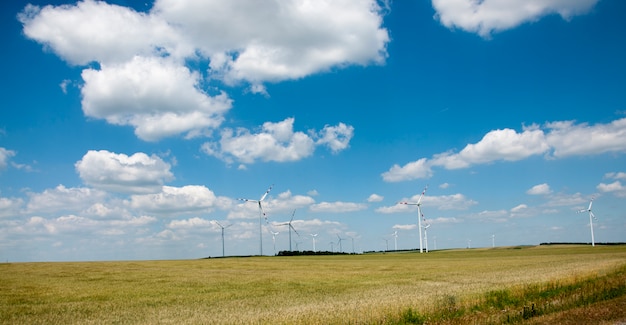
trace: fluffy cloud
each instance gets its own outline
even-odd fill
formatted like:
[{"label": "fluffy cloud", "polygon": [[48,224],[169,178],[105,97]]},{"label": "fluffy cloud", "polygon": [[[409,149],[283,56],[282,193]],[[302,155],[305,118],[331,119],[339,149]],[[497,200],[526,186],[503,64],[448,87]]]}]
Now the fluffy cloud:
[{"label": "fluffy cloud", "polygon": [[60,211],[66,211],[70,210],[75,211],[86,209],[96,203],[104,201],[107,196],[105,192],[96,189],[84,188],[67,188],[63,185],[59,185],[53,189],[47,189],[41,193],[29,193],[29,201],[27,205],[27,212],[32,213],[50,213]]},{"label": "fluffy cloud", "polygon": [[534,186],[527,191],[526,193],[532,195],[546,195],[551,193],[552,191],[547,183],[542,183],[544,184],[539,184]]},{"label": "fluffy cloud", "polygon": [[0,197],[0,217],[14,217],[19,214],[19,210],[20,210],[24,203],[22,199],[18,198],[8,198]]},{"label": "fluffy cloud", "polygon": [[368,197],[367,201],[370,202],[381,202],[384,198],[383,196],[376,194],[372,194]]},{"label": "fluffy cloud", "polygon": [[10,150],[0,147],[0,170],[2,170],[6,168],[8,164],[9,159],[14,156],[15,156],[15,152],[11,150]]},{"label": "fluffy cloud", "polygon": [[375,1],[328,0],[311,2],[302,0],[285,2],[272,0],[194,1],[156,0],[152,13],[180,28],[182,34],[186,35],[198,50],[210,59],[212,72],[229,83],[245,80],[254,83],[301,78],[336,66],[384,62],[386,55],[386,45],[389,41],[388,31],[382,27],[381,10]]},{"label": "fluffy cloud", "polygon": [[202,151],[230,163],[236,160],[243,163],[252,163],[258,160],[283,162],[288,161],[296,161],[312,155],[316,147],[320,145],[328,145],[333,152],[345,149],[352,136],[353,128],[342,123],[335,127],[327,126],[318,133],[311,131],[307,134],[293,131],[294,118],[288,118],[280,122],[275,123],[269,122],[264,123],[259,133],[251,133],[248,129],[242,128],[235,130],[229,128],[222,130],[220,142],[208,142],[202,145]]},{"label": "fluffy cloud", "polygon": [[[110,4],[102,1],[84,0],[73,5],[49,6],[42,7],[27,5],[22,13],[18,17],[24,26],[24,35],[44,45],[70,64],[75,65],[85,65],[91,62],[110,63],[127,61],[136,55],[149,56],[154,55],[173,54],[179,52],[178,47],[184,43],[179,32],[164,20],[156,16],[137,12],[129,8]],[[191,54],[191,48],[179,55],[187,55]]]},{"label": "fluffy cloud", "polygon": [[[382,10],[375,0],[280,1],[270,0],[201,1],[197,0],[176,1],[157,0],[149,12],[141,13],[130,8],[91,0],[85,0],[72,5],[38,7],[29,4],[19,15],[26,36],[42,44],[70,64],[82,66],[98,63],[82,71],[82,105],[86,116],[103,119],[111,124],[133,126],[137,137],[151,142],[172,136],[183,135],[188,138],[209,133],[223,122],[225,113],[231,108],[231,99],[222,91],[208,90],[203,75],[209,80],[222,80],[227,86],[247,82],[252,92],[268,95],[264,83],[301,78],[336,67],[384,63],[389,34],[382,26]],[[318,145],[327,145],[334,153],[346,149],[352,135],[352,127],[340,124],[324,128],[318,139]],[[296,133],[293,149],[280,150],[280,161],[288,161],[311,153],[310,139]],[[186,65],[189,61],[208,62],[207,67]],[[243,154],[242,159],[256,159]]]},{"label": "fluffy cloud", "polygon": [[576,15],[588,12],[599,0],[580,0],[576,1],[550,0],[513,0],[509,1],[489,0],[432,0],[432,5],[436,12],[435,18],[448,28],[459,28],[469,32],[476,33],[483,37],[488,38],[492,33],[513,28],[524,23],[535,21],[546,15],[557,14],[567,20]]},{"label": "fluffy cloud", "polygon": [[606,124],[597,124],[592,126],[585,124],[576,124],[571,121],[564,121],[547,123],[542,130],[536,125],[525,127],[521,133],[508,129],[490,131],[478,142],[474,144],[468,144],[464,149],[457,153],[450,151],[434,155],[431,159],[423,158],[408,163],[403,166],[395,164],[388,171],[381,174],[384,181],[391,182],[403,181],[421,178],[428,178],[432,176],[434,167],[442,167],[446,169],[454,169],[467,168],[475,165],[492,163],[496,161],[517,161],[538,155],[544,154],[549,158],[562,158],[577,155],[595,155],[610,152],[626,152],[626,144],[623,140],[626,136],[626,117]]},{"label": "fluffy cloud", "polygon": [[136,56],[120,64],[102,65],[100,70],[86,68],[82,73],[85,84],[81,90],[83,96],[82,103],[83,110],[86,116],[103,119],[114,125],[129,125],[135,127],[135,134],[140,138],[147,141],[154,141],[169,136],[185,133],[188,138],[201,134],[205,129],[215,129],[223,122],[223,114],[231,108],[231,101],[225,93],[212,97],[199,89],[200,75],[177,63],[170,59],[152,57],[148,58]]},{"label": "fluffy cloud", "polygon": [[[435,208],[439,210],[465,210],[479,203],[462,195],[464,194],[457,193],[457,194],[438,196],[430,196],[426,195],[421,199],[422,207],[428,207],[428,209]],[[395,205],[379,208],[374,211],[385,214],[398,213],[404,213],[416,210],[415,205],[395,204]],[[421,195],[421,193],[415,195],[410,198],[405,198],[399,201],[404,202],[417,202]],[[428,211],[423,214],[428,215]]]},{"label": "fluffy cloud", "polygon": [[204,186],[188,185],[190,186],[178,187],[163,186],[161,192],[156,194],[137,195],[133,195],[128,203],[130,207],[139,211],[144,211],[157,214],[190,213],[196,213],[201,211],[208,212],[216,208],[222,208],[229,204],[228,199],[218,197],[210,190]]},{"label": "fluffy cloud", "polygon": [[157,156],[149,156],[143,153],[136,153],[130,156],[123,154],[117,154],[105,150],[95,151],[90,150],[75,165],[77,171],[84,182],[89,185],[102,190],[115,192],[128,193],[151,193],[160,192],[164,182],[173,179],[173,175],[170,171],[170,165]]},{"label": "fluffy cloud", "polygon": [[611,183],[600,183],[597,187],[598,190],[605,193],[612,193],[619,197],[626,197],[626,186],[623,185],[621,181],[626,179],[626,173],[622,172],[615,173],[613,172],[605,174],[605,178],[614,179],[615,181]]},{"label": "fluffy cloud", "polygon": [[367,209],[367,204],[348,202],[341,202],[321,202],[317,204],[310,205],[310,209],[312,212],[333,213],[341,213],[359,211]]}]

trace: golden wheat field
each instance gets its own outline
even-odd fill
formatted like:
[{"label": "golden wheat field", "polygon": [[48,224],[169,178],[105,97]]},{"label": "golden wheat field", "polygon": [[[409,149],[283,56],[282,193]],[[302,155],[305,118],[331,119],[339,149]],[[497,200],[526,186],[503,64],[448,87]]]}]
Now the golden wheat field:
[{"label": "golden wheat field", "polygon": [[[416,323],[500,323],[508,309],[514,317],[527,316],[517,295],[529,295],[537,289],[537,311],[541,299],[548,297],[541,310],[547,312],[546,307],[565,303],[567,294],[553,289],[563,287],[581,304],[620,298],[625,293],[626,246],[572,246],[568,245],[439,251],[422,254],[414,252],[354,255],[226,258],[193,260],[27,263],[0,263],[0,322],[4,324],[393,324]],[[615,280],[595,280],[582,289],[571,285],[589,279],[605,279]],[[531,308],[529,303],[528,316],[535,316],[535,299]],[[577,298],[587,292],[596,299]],[[508,313],[506,320],[513,322]]]}]

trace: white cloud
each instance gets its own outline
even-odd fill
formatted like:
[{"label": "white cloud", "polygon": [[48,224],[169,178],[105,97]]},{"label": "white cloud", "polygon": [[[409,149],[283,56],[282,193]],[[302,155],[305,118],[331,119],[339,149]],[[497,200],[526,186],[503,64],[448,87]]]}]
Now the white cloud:
[{"label": "white cloud", "polygon": [[[85,0],[72,5],[38,7],[28,4],[19,15],[26,36],[42,44],[71,65],[85,66],[93,62],[98,63],[83,70],[82,105],[86,116],[106,120],[109,124],[133,126],[137,137],[147,141],[155,141],[166,137],[182,135],[189,138],[208,134],[222,124],[224,113],[231,108],[231,101],[224,91],[210,89],[217,96],[211,96],[204,78],[223,80],[228,86],[248,81],[252,92],[269,96],[263,83],[301,78],[337,67],[385,63],[389,34],[382,24],[383,11],[375,0],[356,1],[348,0],[307,1],[303,0],[285,2],[266,0],[205,1],[193,0],[181,1],[157,0],[149,13],[137,12],[130,8],[99,1]],[[347,148],[352,134],[352,126],[340,125],[325,127],[315,140],[321,145],[326,145],[335,153]],[[264,160],[289,161],[310,155],[312,145],[309,137],[294,133],[294,147],[279,151],[284,156]],[[186,66],[189,60],[210,62],[206,67]],[[228,152],[235,157],[255,160],[255,156]]]},{"label": "white cloud", "polygon": [[449,183],[443,183],[439,185],[439,188],[443,189],[447,189],[450,185]]},{"label": "white cloud", "polygon": [[77,171],[84,182],[89,185],[102,190],[115,192],[128,193],[135,193],[142,194],[160,192],[164,182],[173,179],[173,175],[170,170],[170,165],[157,156],[149,156],[144,153],[136,153],[130,156],[123,154],[117,154],[104,150],[96,151],[90,150],[75,165]]},{"label": "white cloud", "polygon": [[130,207],[139,211],[145,211],[158,214],[177,214],[204,212],[209,212],[216,208],[222,209],[229,204],[227,199],[215,196],[214,192],[203,186],[189,185],[187,186],[179,187],[163,186],[161,192],[156,194],[133,195],[128,203]]},{"label": "white cloud", "polygon": [[624,186],[620,181],[616,181],[608,184],[604,183],[600,183],[597,187],[598,190],[605,193],[612,193],[619,197],[626,197],[626,186]]},{"label": "white cloud", "polygon": [[397,225],[392,226],[392,229],[403,230],[412,230],[417,228],[417,225],[415,224],[409,224],[401,225],[395,224]]},{"label": "white cloud", "polygon": [[626,117],[606,124],[589,125],[585,123],[575,125],[573,121],[565,121],[550,123],[546,126],[550,130],[546,137],[549,145],[554,149],[553,156],[559,158],[577,155],[583,155],[600,154],[610,152],[626,152],[626,121]]},{"label": "white cloud", "polygon": [[0,197],[0,217],[14,217],[18,215],[20,210],[24,204],[23,199],[19,198],[10,198]]},{"label": "white cloud", "polygon": [[101,69],[86,69],[81,73],[85,83],[81,91],[83,96],[82,103],[83,110],[86,116],[103,119],[114,125],[129,125],[135,127],[135,134],[140,138],[147,141],[154,141],[170,136],[186,133],[187,138],[197,136],[207,129],[214,129],[220,126],[224,118],[223,116],[231,107],[231,99],[224,93],[212,97],[199,89],[200,75],[168,58],[148,58],[136,56],[120,64],[102,64]]},{"label": "white cloud", "polygon": [[[430,196],[426,195],[422,198],[421,205],[424,215],[428,216],[430,211],[434,208],[438,210],[465,210],[479,203],[462,195],[464,194],[457,193],[452,195],[434,196]],[[415,205],[396,204],[395,205],[379,208],[374,211],[385,214],[398,213],[406,213],[410,211],[416,211]],[[415,195],[410,198],[404,198],[399,202],[417,202],[421,195],[421,193]]]},{"label": "white cloud", "polygon": [[202,219],[204,218],[193,217],[193,218],[182,220],[174,220],[170,221],[167,227],[171,229],[193,229],[199,227],[203,227],[207,229],[213,228],[213,224],[210,220]]},{"label": "white cloud", "polygon": [[46,212],[49,213],[59,211],[79,211],[87,208],[98,202],[102,202],[106,197],[106,193],[97,189],[83,188],[67,188],[63,185],[59,185],[53,189],[47,189],[41,193],[29,193],[29,201],[27,205],[27,212],[32,213]]},{"label": "white cloud", "polygon": [[[275,123],[269,122],[264,123],[259,133],[251,133],[249,129],[241,128],[235,130],[227,128],[222,131],[220,142],[207,142],[202,145],[202,149],[205,153],[219,158],[229,163],[236,161],[244,163],[252,163],[258,160],[283,162],[288,161],[296,161],[312,155],[317,145],[327,144],[335,152],[346,148],[351,136],[352,127],[348,127],[341,123],[336,127],[326,127],[320,132],[321,140],[315,140],[318,136],[313,130],[309,136],[303,132],[293,132],[294,118],[288,118],[280,122]],[[350,131],[349,135],[341,132]]]},{"label": "white cloud", "polygon": [[[110,4],[103,1],[84,0],[73,5],[49,6],[42,7],[27,5],[22,13],[18,17],[24,26],[24,35],[44,45],[70,64],[75,65],[85,65],[91,62],[109,63],[124,62],[136,55],[148,56],[161,55],[165,53],[174,54],[178,52],[177,48],[185,44],[180,33],[165,21],[157,16],[139,13],[129,8]],[[193,52],[189,49],[180,55],[188,55]]]},{"label": "white cloud", "polygon": [[621,180],[626,180],[626,173],[624,172],[610,172],[612,173],[607,173],[603,176],[606,178],[609,178]]},{"label": "white cloud", "polygon": [[376,194],[372,194],[368,197],[367,201],[370,202],[381,202],[384,198],[383,196]]},{"label": "white cloud", "polygon": [[354,128],[350,126],[340,122],[337,126],[330,126],[326,125],[319,133],[319,138],[316,142],[317,145],[326,145],[330,148],[333,153],[337,153],[347,148],[351,139],[353,135]]},{"label": "white cloud", "polygon": [[526,193],[530,195],[546,195],[552,193],[552,191],[547,183],[542,183],[544,184],[539,184],[534,186],[528,190],[527,191]]},{"label": "white cloud", "polygon": [[313,212],[330,213],[343,213],[350,212],[359,211],[367,209],[367,205],[362,203],[344,202],[338,201],[336,202],[321,202],[310,206],[310,210]]},{"label": "white cloud", "polygon": [[432,0],[432,5],[436,12],[435,18],[448,28],[459,28],[469,32],[476,33],[483,37],[488,38],[493,33],[513,28],[524,23],[534,21],[551,14],[557,14],[567,21],[574,16],[588,12],[599,0],[580,0],[576,1],[562,0],[512,0],[508,1],[490,0]]},{"label": "white cloud", "polygon": [[14,156],[16,155],[15,151],[10,150],[0,147],[0,170],[2,170],[6,168],[8,164],[9,159]]},{"label": "white cloud", "polygon": [[212,73],[231,83],[243,80],[256,84],[266,81],[274,82],[289,79],[298,79],[339,65],[381,63],[386,57],[386,45],[389,41],[387,30],[382,27],[381,13],[376,1],[353,1],[349,0],[309,1],[302,0],[285,2],[277,1],[240,0],[232,1],[190,1],[160,0],[155,3],[153,14],[180,28],[182,34],[186,35],[200,52],[210,58]]},{"label": "white cloud", "polygon": [[517,161],[543,154],[548,158],[563,158],[576,155],[595,155],[610,152],[626,152],[626,142],[622,140],[626,137],[626,117],[606,124],[598,124],[591,126],[584,124],[576,124],[571,121],[563,121],[547,123],[544,127],[545,131],[535,125],[524,127],[521,133],[511,129],[506,129],[490,131],[478,142],[474,144],[467,144],[464,149],[457,153],[450,151],[433,155],[432,159],[422,158],[401,166],[395,164],[387,171],[381,174],[383,180],[390,182],[405,181],[420,178],[430,178],[433,174],[432,167],[442,167],[446,169],[455,169],[468,168],[475,165],[492,163],[496,161]]},{"label": "white cloud", "polygon": [[425,158],[418,159],[419,160],[405,164],[404,166],[399,166],[398,164],[394,164],[389,171],[383,173],[382,176],[384,181],[391,182],[405,181],[422,178],[427,178],[431,177],[433,173],[430,167],[429,161]]}]

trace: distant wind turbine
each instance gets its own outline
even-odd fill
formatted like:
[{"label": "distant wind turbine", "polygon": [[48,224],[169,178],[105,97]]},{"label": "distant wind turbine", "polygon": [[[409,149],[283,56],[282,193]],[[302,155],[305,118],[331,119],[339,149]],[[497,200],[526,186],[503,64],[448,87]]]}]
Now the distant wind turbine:
[{"label": "distant wind turbine", "polygon": [[262,221],[264,217],[267,223],[267,217],[264,211],[263,212],[262,202],[266,197],[271,190],[273,186],[272,184],[267,190],[261,197],[259,200],[245,199],[240,198],[239,200],[247,202],[253,202],[258,203],[259,211],[260,215],[259,216],[259,229],[260,251],[260,255],[263,255],[263,251],[262,228]]},{"label": "distant wind turbine", "polygon": [[221,229],[222,248],[222,253],[223,258],[225,256],[224,241],[224,229],[229,227],[233,225],[230,225],[224,226],[218,222],[214,220],[213,219],[213,223],[217,224]]},{"label": "distant wind turbine", "polygon": [[342,245],[342,241],[346,239],[342,238],[337,234],[339,247],[339,252],[343,252]]},{"label": "distant wind turbine", "polygon": [[592,246],[595,246],[594,236],[593,225],[593,219],[595,219],[597,220],[595,216],[592,211],[592,205],[594,197],[590,201],[588,208],[586,209],[579,210],[578,213],[588,212],[589,214],[590,225],[591,233],[591,240]]},{"label": "distant wind turbine", "polygon": [[393,234],[392,232],[392,236],[394,237],[394,250],[398,251],[397,250],[397,242],[398,234],[397,229],[396,232],[395,230]]},{"label": "distant wind turbine", "polygon": [[491,236],[492,242],[492,248],[495,248],[495,235],[493,235]]},{"label": "distant wind turbine", "polygon": [[280,232],[275,232],[272,230],[270,230],[270,231],[272,235],[273,247],[274,251],[274,255],[278,255],[276,253],[276,237],[279,233]]},{"label": "distant wind turbine", "polygon": [[418,221],[419,239],[419,243],[420,253],[423,253],[422,231],[421,220],[423,215],[421,209],[421,201],[428,187],[429,186],[426,186],[420,196],[417,202],[414,203],[410,202],[398,202],[398,204],[411,205],[416,205],[418,209]]},{"label": "distant wind turbine", "polygon": [[311,237],[312,235],[313,245],[313,252],[316,252],[316,237],[319,235],[317,234],[310,234]]},{"label": "distant wind turbine", "polygon": [[277,224],[280,225],[287,225],[289,228],[289,248],[291,252],[292,250],[292,243],[291,230],[292,230],[299,236],[300,236],[298,232],[295,229],[292,224],[295,213],[296,210],[294,210],[291,217],[290,221],[285,223]]}]

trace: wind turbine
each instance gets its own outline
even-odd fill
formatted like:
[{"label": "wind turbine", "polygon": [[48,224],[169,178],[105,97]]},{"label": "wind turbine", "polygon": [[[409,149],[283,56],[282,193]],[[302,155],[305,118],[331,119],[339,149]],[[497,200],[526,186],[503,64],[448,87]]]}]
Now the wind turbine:
[{"label": "wind turbine", "polygon": [[393,234],[392,232],[392,236],[394,237],[394,250],[398,251],[397,250],[397,242],[398,234],[397,229],[396,232],[395,230]]},{"label": "wind turbine", "polygon": [[276,255],[276,237],[279,233],[280,232],[275,232],[272,230],[269,231],[272,233],[273,246],[274,250],[274,255]]},{"label": "wind turbine", "polygon": [[427,229],[431,226],[430,224],[426,224],[424,227],[424,234],[425,250],[427,254],[429,251],[428,246]]},{"label": "wind turbine", "polygon": [[344,240],[346,239],[342,238],[337,234],[339,247],[339,252],[343,252],[342,245],[343,244],[341,244],[343,240]]},{"label": "wind turbine", "polygon": [[386,248],[385,252],[387,252],[389,250],[388,245],[388,239],[387,238],[383,238],[383,240],[384,240],[386,244]]},{"label": "wind turbine", "polygon": [[593,227],[593,220],[591,219],[595,219],[597,220],[595,216],[592,211],[592,207],[593,199],[595,198],[592,198],[587,209],[582,209],[578,211],[578,213],[589,212],[590,227],[591,231],[591,236],[592,246],[595,246],[594,236]]},{"label": "wind turbine", "polygon": [[317,238],[318,234],[310,234],[311,237],[312,235],[313,245],[313,252],[317,251],[316,250],[316,236]]},{"label": "wind turbine", "polygon": [[240,198],[239,200],[247,202],[253,202],[258,203],[259,211],[260,215],[259,216],[259,229],[260,251],[260,255],[263,255],[263,247],[262,242],[263,244],[262,235],[262,220],[264,217],[267,223],[267,217],[262,207],[262,202],[266,197],[271,190],[273,186],[272,184],[267,190],[261,197],[261,198],[257,200],[247,199],[242,199]]},{"label": "wind turbine", "polygon": [[417,202],[414,203],[410,202],[398,202],[398,204],[412,205],[416,205],[418,209],[418,223],[419,237],[420,253],[423,253],[422,231],[421,220],[423,216],[423,215],[421,211],[421,201],[428,187],[429,186],[426,186],[420,196]]},{"label": "wind turbine", "polygon": [[292,222],[295,215],[295,211],[297,210],[294,210],[291,217],[290,221],[285,223],[277,224],[280,225],[288,225],[289,229],[289,247],[290,251],[292,251],[292,247],[291,230],[292,230],[299,236],[300,236],[299,234],[292,225]]},{"label": "wind turbine", "polygon": [[222,225],[218,222],[214,220],[212,221],[217,224],[221,229],[222,247],[223,258],[225,256],[224,243],[224,229],[229,227],[233,224],[225,226]]},{"label": "wind turbine", "polygon": [[495,248],[495,234],[491,236],[492,242],[492,248]]}]

